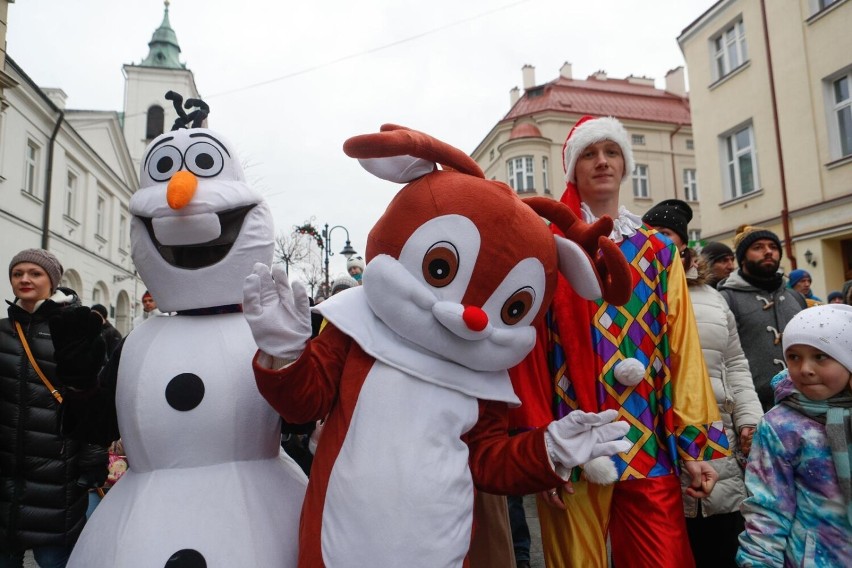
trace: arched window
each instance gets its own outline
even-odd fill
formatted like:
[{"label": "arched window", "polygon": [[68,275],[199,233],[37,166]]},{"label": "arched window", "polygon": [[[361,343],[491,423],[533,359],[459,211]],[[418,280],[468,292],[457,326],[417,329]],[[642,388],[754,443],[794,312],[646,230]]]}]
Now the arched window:
[{"label": "arched window", "polygon": [[155,138],[164,132],[164,111],[162,107],[158,105],[153,105],[148,109],[147,114],[146,139],[149,140]]}]

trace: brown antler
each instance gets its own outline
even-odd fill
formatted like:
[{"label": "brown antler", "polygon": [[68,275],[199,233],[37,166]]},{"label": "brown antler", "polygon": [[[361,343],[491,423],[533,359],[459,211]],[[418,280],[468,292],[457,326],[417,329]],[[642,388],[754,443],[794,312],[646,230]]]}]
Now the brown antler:
[{"label": "brown antler", "polygon": [[460,150],[424,133],[393,124],[386,124],[381,127],[381,132],[377,133],[355,136],[345,141],[343,149],[348,156],[361,159],[370,158],[382,158],[407,155],[448,166],[458,172],[481,178],[486,177],[476,162]]},{"label": "brown antler", "polygon": [[532,197],[521,200],[541,216],[549,220],[561,230],[566,237],[580,245],[594,262],[595,269],[601,282],[602,296],[608,302],[620,306],[628,302],[632,291],[632,280],[630,266],[616,244],[608,238],[613,228],[613,220],[606,215],[589,225],[578,217],[564,204],[545,197]]}]

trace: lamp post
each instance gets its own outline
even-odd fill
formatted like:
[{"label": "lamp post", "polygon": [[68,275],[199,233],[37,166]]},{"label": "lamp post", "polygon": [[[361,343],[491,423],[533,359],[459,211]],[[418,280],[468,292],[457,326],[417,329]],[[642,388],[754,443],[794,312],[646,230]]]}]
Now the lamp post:
[{"label": "lamp post", "polygon": [[344,248],[340,253],[348,259],[358,253],[351,247],[348,229],[340,225],[331,227],[326,223],[322,232],[322,236],[325,244],[324,249],[324,291],[326,295],[330,295],[329,268],[329,259],[333,254],[330,249],[330,241],[331,233],[336,229],[343,229],[346,234],[346,240]]}]

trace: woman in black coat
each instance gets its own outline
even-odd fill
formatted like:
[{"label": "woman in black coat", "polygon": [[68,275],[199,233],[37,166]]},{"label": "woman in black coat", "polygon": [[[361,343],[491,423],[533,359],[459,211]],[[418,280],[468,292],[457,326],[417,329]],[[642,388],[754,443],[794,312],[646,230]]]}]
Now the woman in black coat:
[{"label": "woman in black coat", "polygon": [[24,552],[31,548],[39,566],[64,567],[85,522],[89,487],[102,484],[106,476],[107,453],[104,448],[79,443],[60,435],[58,418],[60,402],[34,368],[21,340],[23,335],[38,366],[60,396],[65,387],[57,380],[54,352],[48,320],[66,308],[80,305],[75,293],[68,288],[56,289],[62,274],[62,266],[53,254],[41,249],[28,249],[16,254],[9,266],[9,275],[16,301],[8,303],[8,318],[0,320],[0,568],[22,566]]}]

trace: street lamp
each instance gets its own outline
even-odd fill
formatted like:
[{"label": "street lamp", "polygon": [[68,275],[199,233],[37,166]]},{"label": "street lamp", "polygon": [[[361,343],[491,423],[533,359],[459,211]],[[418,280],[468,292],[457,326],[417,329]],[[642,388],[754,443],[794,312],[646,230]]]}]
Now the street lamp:
[{"label": "street lamp", "polygon": [[358,253],[351,247],[349,234],[347,229],[340,225],[331,227],[326,223],[322,232],[322,236],[325,244],[324,249],[325,258],[324,259],[324,278],[325,294],[330,294],[329,269],[329,259],[333,254],[330,249],[330,238],[331,234],[334,230],[339,228],[344,230],[346,234],[346,241],[343,250],[339,253],[346,257],[347,260]]}]

